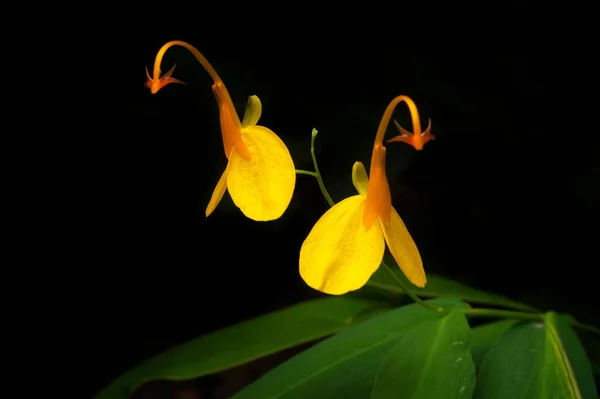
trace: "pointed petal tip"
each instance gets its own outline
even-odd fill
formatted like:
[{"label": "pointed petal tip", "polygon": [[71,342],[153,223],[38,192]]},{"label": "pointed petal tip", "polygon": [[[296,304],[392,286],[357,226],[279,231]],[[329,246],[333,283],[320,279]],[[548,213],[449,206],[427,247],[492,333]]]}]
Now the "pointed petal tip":
[{"label": "pointed petal tip", "polygon": [[419,288],[423,288],[425,287],[427,282],[426,279],[425,275],[415,278],[414,275],[412,280],[410,280],[412,284]]},{"label": "pointed petal tip", "polygon": [[410,144],[412,141],[411,137],[406,135],[398,135],[386,140],[386,143],[403,142]]},{"label": "pointed petal tip", "polygon": [[412,284],[420,288],[425,287],[427,280],[421,256],[417,247],[408,230],[396,210],[392,207],[390,222],[387,226],[380,222],[382,229],[389,250],[402,272]]},{"label": "pointed petal tip", "polygon": [[215,210],[217,206],[221,201],[224,194],[227,189],[227,179],[229,166],[229,162],[221,176],[214,190],[210,200],[205,211],[206,218]]}]

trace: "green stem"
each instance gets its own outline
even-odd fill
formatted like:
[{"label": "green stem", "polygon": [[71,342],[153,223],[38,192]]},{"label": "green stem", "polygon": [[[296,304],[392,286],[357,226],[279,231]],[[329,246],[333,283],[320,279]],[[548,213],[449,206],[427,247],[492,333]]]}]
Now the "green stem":
[{"label": "green stem", "polygon": [[446,312],[443,308],[431,305],[427,303],[420,298],[409,289],[400,278],[398,278],[388,265],[382,260],[381,264],[389,273],[397,283],[400,287],[406,294],[409,297],[415,302],[431,310],[438,312]]},{"label": "green stem", "polygon": [[[546,315],[539,313],[522,312],[496,309],[473,308],[471,309],[464,309],[462,310],[467,317],[503,318],[509,319],[530,320],[536,320],[543,321]],[[570,322],[573,327],[596,334],[600,335],[600,329],[594,326],[580,323],[575,320],[571,320]]]},{"label": "green stem", "polygon": [[303,170],[297,169],[295,170],[296,174],[305,175],[307,175],[312,176],[316,178],[317,177],[317,173],[310,171]]},{"label": "green stem", "polygon": [[313,163],[315,170],[315,176],[317,180],[318,184],[323,195],[330,206],[332,208],[335,204],[329,194],[325,187],[321,174],[319,170],[315,154],[314,148],[314,144],[316,136],[318,132],[315,128],[313,128],[311,138],[311,148],[310,146],[312,161],[313,159]]},{"label": "green stem", "polygon": [[595,334],[600,335],[600,329],[594,326],[580,323],[575,320],[572,320],[571,323],[573,326],[582,330],[590,332]]},{"label": "green stem", "polygon": [[532,313],[513,311],[496,309],[476,308],[472,308],[470,309],[463,309],[461,310],[466,316],[471,317],[498,318],[516,319],[525,320],[544,320],[544,315],[537,313]]},{"label": "green stem", "polygon": [[[516,302],[497,301],[492,299],[483,299],[467,295],[465,296],[461,296],[461,299],[467,302],[485,306],[496,306],[508,308],[511,310],[534,313],[541,313],[539,310],[527,305]],[[366,284],[379,290],[385,291],[395,295],[400,294],[405,295],[405,292],[396,284],[392,282],[386,283],[379,283],[370,281]],[[419,292],[419,295],[423,298],[434,298],[444,296],[444,294],[431,290],[424,289]],[[395,266],[391,266],[392,270]]]}]

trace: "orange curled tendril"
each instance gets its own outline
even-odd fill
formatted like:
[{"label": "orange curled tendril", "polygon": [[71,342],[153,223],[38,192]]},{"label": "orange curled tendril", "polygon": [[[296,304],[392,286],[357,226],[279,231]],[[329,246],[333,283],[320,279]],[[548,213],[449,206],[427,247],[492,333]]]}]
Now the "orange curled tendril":
[{"label": "orange curled tendril", "polygon": [[151,77],[146,68],[147,80],[145,84],[150,89],[152,94],[156,94],[161,89],[170,83],[184,83],[176,79],[171,77],[174,70],[175,66],[161,77],[160,65],[165,54],[168,49],[173,46],[180,46],[185,48],[192,53],[199,62],[212,78],[214,82],[212,89],[218,104],[225,155],[229,159],[233,147],[243,159],[250,160],[251,156],[250,152],[242,139],[241,132],[242,127],[241,123],[230,96],[223,82],[217,73],[208,61],[194,46],[182,41],[170,41],[161,47],[156,56],[152,75]]},{"label": "orange curled tendril", "polygon": [[417,150],[421,150],[426,142],[435,138],[430,134],[431,120],[426,131],[421,134],[421,126],[417,108],[412,99],[406,96],[398,96],[392,100],[386,109],[380,123],[375,140],[372,155],[369,176],[368,190],[363,211],[363,225],[367,230],[371,228],[378,216],[385,226],[389,225],[391,218],[391,196],[385,167],[386,161],[386,149],[383,143],[384,136],[395,108],[400,102],[404,101],[407,105],[411,114],[412,123],[415,135],[401,128],[402,135],[393,138],[387,141],[387,143],[400,141],[413,145]]}]

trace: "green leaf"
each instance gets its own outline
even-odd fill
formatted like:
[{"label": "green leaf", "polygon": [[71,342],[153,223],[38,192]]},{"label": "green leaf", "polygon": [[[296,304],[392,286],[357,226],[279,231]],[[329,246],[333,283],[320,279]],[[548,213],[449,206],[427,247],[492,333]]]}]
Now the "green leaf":
[{"label": "green leaf", "polygon": [[510,327],[516,323],[516,320],[502,320],[500,321],[494,322],[473,328],[471,336],[471,352],[473,360],[478,369],[481,365],[485,357],[492,346]]},{"label": "green leaf", "polygon": [[452,310],[447,316],[424,322],[404,334],[388,353],[377,375],[371,398],[376,399],[434,399],[471,398],[475,384],[475,366],[472,360],[470,350],[470,329],[464,313],[459,310]]},{"label": "green leaf", "polygon": [[512,309],[524,311],[536,311],[532,307],[498,295],[475,289],[452,280],[427,273],[427,284],[423,289],[412,285],[400,270],[393,258],[386,256],[385,261],[388,267],[381,265],[377,271],[372,275],[367,285],[363,290],[368,290],[372,288],[390,293],[395,295],[404,293],[395,279],[399,279],[416,294],[423,297],[449,297],[458,298],[466,302],[489,305],[500,306]]},{"label": "green leaf", "polygon": [[474,398],[496,399],[513,398],[541,398],[592,399],[596,398],[596,390],[590,364],[576,335],[565,318],[551,312],[546,315],[544,322],[523,322],[514,324],[492,347],[485,358],[478,376]]},{"label": "green leaf", "polygon": [[333,334],[374,314],[387,306],[384,302],[353,297],[341,296],[312,300],[229,327],[195,339],[145,362],[127,372],[115,380],[96,396],[96,399],[125,399],[140,385],[153,379],[167,379],[178,380],[191,379],[221,371],[288,348]]},{"label": "green leaf", "polygon": [[[360,398],[369,399],[376,374],[387,353],[404,333],[423,322],[440,318],[444,315],[417,304],[411,304],[376,316],[366,321],[346,329],[339,334],[317,344],[274,369],[235,395],[231,399],[276,399],[309,398],[313,399],[328,398],[343,398],[347,399]],[[467,308],[467,305],[455,299],[440,298],[429,302],[448,308]]]},{"label": "green leaf", "polygon": [[597,390],[590,361],[583,346],[576,333],[571,326],[570,317],[566,315],[559,315],[550,311],[546,317],[547,329],[551,329],[552,334],[559,353],[564,357],[563,362],[571,367],[570,373],[574,383],[579,388],[582,398],[593,398],[597,396]]}]

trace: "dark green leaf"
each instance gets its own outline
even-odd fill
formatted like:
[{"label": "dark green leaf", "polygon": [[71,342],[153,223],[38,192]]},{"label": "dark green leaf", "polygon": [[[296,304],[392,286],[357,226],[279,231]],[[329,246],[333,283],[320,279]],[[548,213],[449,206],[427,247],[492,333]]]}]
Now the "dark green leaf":
[{"label": "dark green leaf", "polygon": [[436,399],[471,398],[475,384],[475,368],[470,351],[470,329],[464,313],[459,310],[452,310],[447,316],[424,322],[404,334],[388,353],[380,368],[373,388],[372,399]]},{"label": "dark green leaf", "polygon": [[[281,398],[289,399],[296,398],[300,399],[340,398],[351,399],[355,398],[368,399],[371,393],[376,374],[388,351],[405,332],[425,321],[438,319],[444,315],[417,304],[412,304],[376,316],[366,321],[351,327],[301,353],[270,372],[238,393],[231,399],[270,399]],[[440,298],[429,302],[447,308],[468,307],[457,299]]]},{"label": "dark green leaf", "polygon": [[498,295],[475,289],[452,280],[427,273],[427,285],[423,288],[418,288],[411,284],[400,270],[393,258],[386,256],[386,263],[389,267],[389,269],[382,265],[379,268],[372,276],[366,286],[363,290],[376,289],[397,295],[398,294],[403,295],[404,293],[396,281],[397,278],[402,280],[406,286],[411,288],[414,293],[423,297],[452,297],[461,299],[467,302],[481,304],[500,306],[513,309],[527,311],[536,311],[529,306]]},{"label": "dark green leaf", "polygon": [[517,322],[514,320],[503,320],[501,321],[494,322],[473,328],[471,336],[471,352],[473,360],[477,368],[479,369],[487,353],[492,346],[510,327]]},{"label": "dark green leaf", "polygon": [[96,399],[125,399],[137,387],[147,381],[157,379],[171,379],[175,380],[190,379],[221,371],[279,351],[335,333],[372,315],[378,310],[382,310],[386,305],[380,301],[370,300],[353,297],[329,297],[306,302],[232,326],[198,338],[162,354],[132,369],[118,378],[97,395]]},{"label": "dark green leaf", "polygon": [[581,398],[592,398],[596,397],[597,393],[591,364],[585,350],[580,341],[576,333],[572,328],[569,322],[570,318],[565,315],[561,315],[551,312],[546,316],[547,328],[551,330],[557,349],[560,349],[560,354],[565,357],[564,363],[571,366],[571,370],[568,370],[574,380],[574,384],[578,386],[581,394]]},{"label": "dark green leaf", "polygon": [[564,318],[553,313],[548,313],[543,322],[523,322],[515,324],[493,345],[484,360],[477,381],[474,397],[483,399],[526,398],[539,398],[592,399],[596,398],[596,390],[590,364],[576,335]]}]

